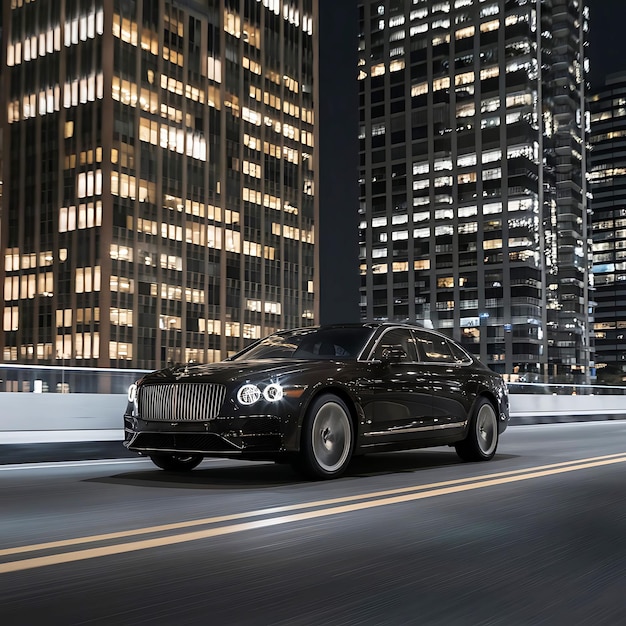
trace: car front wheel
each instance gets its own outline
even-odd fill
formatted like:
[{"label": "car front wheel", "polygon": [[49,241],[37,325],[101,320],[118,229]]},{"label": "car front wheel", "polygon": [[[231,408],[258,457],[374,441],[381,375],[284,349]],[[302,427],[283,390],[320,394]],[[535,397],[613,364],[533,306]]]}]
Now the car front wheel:
[{"label": "car front wheel", "polygon": [[470,421],[469,431],[466,439],[455,444],[455,448],[458,455],[463,461],[483,461],[490,460],[495,454],[498,443],[498,422],[496,413],[494,408],[490,401],[485,398],[480,398],[477,403]]},{"label": "car front wheel", "polygon": [[354,445],[354,428],[348,407],[342,399],[333,394],[325,394],[315,399],[307,412],[303,426],[301,451],[296,463],[296,468],[308,478],[319,479],[335,478],[345,471],[350,461]]},{"label": "car front wheel", "polygon": [[163,470],[181,472],[190,471],[199,465],[203,459],[202,455],[192,454],[167,454],[158,454],[150,455],[150,458],[155,465]]}]

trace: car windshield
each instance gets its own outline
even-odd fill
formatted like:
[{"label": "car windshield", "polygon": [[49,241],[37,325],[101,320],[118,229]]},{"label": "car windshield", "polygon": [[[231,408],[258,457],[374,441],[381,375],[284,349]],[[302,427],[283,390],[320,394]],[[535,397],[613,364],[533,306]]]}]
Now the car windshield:
[{"label": "car windshield", "polygon": [[235,356],[232,360],[238,361],[249,360],[261,360],[279,358],[302,359],[313,359],[355,358],[359,355],[372,333],[372,329],[367,327],[334,327],[328,328],[301,329],[290,331],[282,331],[269,336]]}]

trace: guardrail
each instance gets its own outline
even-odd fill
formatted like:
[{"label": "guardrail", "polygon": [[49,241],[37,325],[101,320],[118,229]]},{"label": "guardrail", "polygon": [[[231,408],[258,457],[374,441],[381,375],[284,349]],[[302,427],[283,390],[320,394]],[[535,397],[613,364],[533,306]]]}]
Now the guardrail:
[{"label": "guardrail", "polygon": [[107,394],[126,393],[129,386],[148,370],[130,369],[94,368],[58,365],[50,366],[0,364],[0,392],[47,394],[71,394],[96,393]]},{"label": "guardrail", "polygon": [[[126,393],[129,386],[144,374],[152,370],[131,369],[96,368],[58,365],[51,366],[0,364],[0,392],[60,394],[84,394],[88,393],[111,394]],[[568,382],[551,383],[535,382],[509,381],[507,384],[510,394],[556,395],[626,395],[626,386],[593,385]]]}]

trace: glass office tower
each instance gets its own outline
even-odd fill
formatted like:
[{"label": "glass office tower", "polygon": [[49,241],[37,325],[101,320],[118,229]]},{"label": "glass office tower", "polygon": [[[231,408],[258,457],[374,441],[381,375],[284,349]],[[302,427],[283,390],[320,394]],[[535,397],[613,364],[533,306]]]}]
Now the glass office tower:
[{"label": "glass office tower", "polygon": [[276,328],[308,325],[314,321],[315,183],[314,111],[316,100],[313,33],[315,0],[8,0],[3,3],[6,116],[2,120],[5,147],[1,278],[4,332],[0,336],[0,352],[5,362],[151,368],[170,362],[216,361]]},{"label": "glass office tower", "polygon": [[604,85],[591,100],[591,141],[592,145],[590,175],[593,196],[592,205],[594,213],[593,228],[593,269],[596,289],[595,293],[597,304],[594,323],[598,380],[606,383],[623,384],[626,380],[626,352],[624,348],[626,332],[626,72],[608,75]]},{"label": "glass office tower", "polygon": [[583,2],[564,0],[375,0],[360,3],[360,164],[361,318],[425,321],[460,341],[494,369],[516,380],[588,380],[592,374],[593,352],[590,343],[589,251],[586,176],[586,144],[587,122],[585,96],[587,12]]}]

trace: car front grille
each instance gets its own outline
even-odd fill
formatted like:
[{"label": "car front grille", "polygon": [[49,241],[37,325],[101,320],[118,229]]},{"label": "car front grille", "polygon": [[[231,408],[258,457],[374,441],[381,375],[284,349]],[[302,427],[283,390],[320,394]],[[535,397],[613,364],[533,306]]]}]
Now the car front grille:
[{"label": "car front grille", "polygon": [[226,394],[226,389],[224,385],[198,383],[166,383],[152,385],[140,386],[138,396],[138,408],[140,418],[146,421],[159,421],[182,422],[207,421],[213,419],[218,415]]}]

